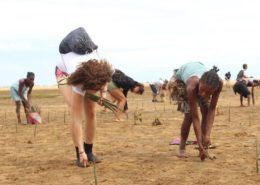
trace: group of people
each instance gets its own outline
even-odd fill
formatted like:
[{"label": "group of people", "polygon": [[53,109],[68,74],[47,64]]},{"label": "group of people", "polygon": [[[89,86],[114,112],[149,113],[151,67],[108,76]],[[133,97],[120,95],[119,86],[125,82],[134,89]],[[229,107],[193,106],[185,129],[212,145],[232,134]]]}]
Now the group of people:
[{"label": "group of people", "polygon": [[[128,109],[127,100],[127,95],[129,91],[138,94],[143,94],[144,90],[144,85],[134,80],[118,69],[114,69],[111,63],[99,56],[97,51],[98,47],[92,40],[84,28],[80,27],[72,31],[64,37],[59,46],[60,60],[57,64],[55,70],[55,74],[60,92],[63,96],[71,113],[71,122],[70,127],[76,155],[76,165],[83,167],[89,166],[89,162],[101,162],[100,158],[93,154],[93,147],[96,125],[96,103],[87,97],[86,94],[95,95],[98,91],[100,94],[100,99],[99,103],[101,106],[107,92],[117,104],[116,121],[122,121],[122,114],[126,113]],[[191,62],[183,65],[175,71],[174,78],[174,89],[172,95],[178,102],[178,110],[184,113],[181,129],[181,140],[179,152],[179,157],[185,157],[185,147],[192,122],[197,140],[200,159],[211,158],[207,150],[211,144],[210,137],[214,119],[216,106],[223,86],[223,81],[218,76],[216,68],[210,70],[203,64],[199,62]],[[35,75],[28,71],[27,78],[20,80],[19,83],[12,86],[11,91],[12,97],[16,103],[16,110],[18,122],[21,123],[20,112],[20,100],[24,106],[26,114],[31,104],[30,97],[34,82]],[[156,98],[158,91],[164,91],[167,86],[163,86],[161,82],[156,88],[156,83],[150,83],[153,94],[153,102],[159,101]],[[86,120],[85,131],[82,130],[83,116],[82,111]],[[199,105],[202,116],[200,120],[197,103]]]}]

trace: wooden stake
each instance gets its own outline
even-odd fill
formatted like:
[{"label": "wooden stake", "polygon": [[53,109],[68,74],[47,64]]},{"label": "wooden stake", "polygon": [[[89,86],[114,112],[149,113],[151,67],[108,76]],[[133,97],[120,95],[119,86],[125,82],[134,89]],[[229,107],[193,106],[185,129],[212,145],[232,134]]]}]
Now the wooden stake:
[{"label": "wooden stake", "polygon": [[256,135],[256,173],[259,174],[259,167],[258,162],[259,158],[257,157],[259,157],[258,150],[258,140]]},{"label": "wooden stake", "polygon": [[36,133],[37,127],[37,123],[35,123],[34,136],[34,140],[36,137]]},{"label": "wooden stake", "polygon": [[7,125],[6,112],[5,110],[4,124]]},{"label": "wooden stake", "polygon": [[66,111],[64,111],[64,125],[66,122]]},{"label": "wooden stake", "polygon": [[231,116],[230,113],[231,115],[230,105],[229,103],[228,117],[228,121],[230,122],[231,120]]},{"label": "wooden stake", "polygon": [[16,123],[16,134],[18,131],[18,120]]}]

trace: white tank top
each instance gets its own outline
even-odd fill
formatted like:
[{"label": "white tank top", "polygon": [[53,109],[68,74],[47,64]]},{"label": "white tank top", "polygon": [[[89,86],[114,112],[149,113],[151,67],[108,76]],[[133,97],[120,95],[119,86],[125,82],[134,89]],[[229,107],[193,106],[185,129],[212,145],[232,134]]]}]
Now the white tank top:
[{"label": "white tank top", "polygon": [[61,54],[61,61],[57,62],[57,66],[60,70],[69,74],[73,73],[82,62],[86,62],[91,59],[97,59],[99,60],[100,58],[97,53],[97,51],[92,51],[94,52],[82,55],[72,52],[70,52],[66,54]]},{"label": "white tank top", "polygon": [[[67,53],[65,54],[61,54],[61,61],[57,62],[57,66],[60,70],[69,74],[73,73],[82,62],[86,62],[91,59],[95,59],[99,60],[100,58],[98,55],[97,51],[96,50],[91,53],[86,54],[82,55],[72,52]],[[77,93],[83,96],[85,95],[85,91],[82,91],[82,85],[78,85],[76,86],[72,86],[72,90]]]}]

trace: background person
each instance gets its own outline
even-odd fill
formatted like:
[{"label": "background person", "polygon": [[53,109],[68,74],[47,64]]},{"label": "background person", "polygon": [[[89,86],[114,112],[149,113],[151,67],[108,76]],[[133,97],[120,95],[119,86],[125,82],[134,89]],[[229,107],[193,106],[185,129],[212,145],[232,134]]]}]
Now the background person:
[{"label": "background person", "polygon": [[233,90],[236,95],[237,92],[240,96],[240,106],[243,107],[244,107],[243,101],[243,97],[246,98],[247,98],[247,106],[250,106],[251,97],[251,93],[248,87],[252,87],[254,84],[253,85],[253,81],[250,80],[251,76],[248,76],[246,73],[247,68],[248,70],[248,66],[247,64],[243,64],[242,69],[238,72],[236,80],[236,82],[233,87]]},{"label": "background person", "polygon": [[158,80],[160,81],[153,82],[148,85],[150,86],[152,93],[152,102],[158,102],[157,96],[159,95],[162,89],[162,87],[164,83],[162,80]]},{"label": "background person", "polygon": [[10,89],[11,95],[12,100],[15,102],[16,108],[16,112],[18,123],[19,124],[21,124],[21,118],[20,113],[21,101],[24,108],[24,110],[26,117],[27,123],[29,123],[28,116],[29,110],[30,112],[31,102],[31,95],[34,84],[35,74],[32,72],[27,72],[27,74],[26,78],[21,79],[13,84],[12,85]]},{"label": "background person", "polygon": [[127,95],[129,91],[129,90],[134,93],[137,94],[142,95],[144,92],[144,85],[134,80],[130,77],[126,75],[121,71],[117,69],[116,69],[112,77],[112,81],[108,84],[108,91],[112,98],[113,99],[117,102],[117,107],[119,108],[116,113],[116,121],[124,121],[121,118],[122,113],[127,113],[128,109],[127,99]]}]

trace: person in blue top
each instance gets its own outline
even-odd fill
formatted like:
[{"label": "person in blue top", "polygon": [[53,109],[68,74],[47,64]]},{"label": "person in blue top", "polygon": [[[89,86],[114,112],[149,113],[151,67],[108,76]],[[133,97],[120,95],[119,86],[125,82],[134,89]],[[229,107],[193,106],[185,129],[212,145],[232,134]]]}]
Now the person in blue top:
[{"label": "person in blue top", "polygon": [[[211,144],[210,137],[215,115],[215,111],[219,96],[223,86],[223,81],[219,77],[217,73],[216,68],[209,70],[200,62],[193,62],[182,65],[178,70],[175,78],[177,86],[177,90],[173,94],[174,97],[179,97],[177,98],[178,104],[178,110],[184,113],[184,117],[181,128],[181,141],[179,151],[179,157],[186,157],[185,151],[186,143],[189,134],[191,123],[193,123],[193,125],[198,145],[200,158],[203,162],[203,160],[208,157],[213,160],[213,157],[208,154],[208,149]],[[198,108],[197,104],[199,105],[202,118],[200,121],[198,112]]]},{"label": "person in blue top", "polygon": [[21,79],[13,84],[12,84],[10,89],[11,95],[12,100],[15,102],[16,106],[16,113],[18,121],[18,124],[21,124],[21,118],[20,113],[21,101],[24,108],[24,110],[26,115],[27,123],[29,123],[28,118],[28,114],[30,109],[31,101],[31,94],[34,84],[35,74],[32,72],[27,72],[27,77],[22,79]]}]

